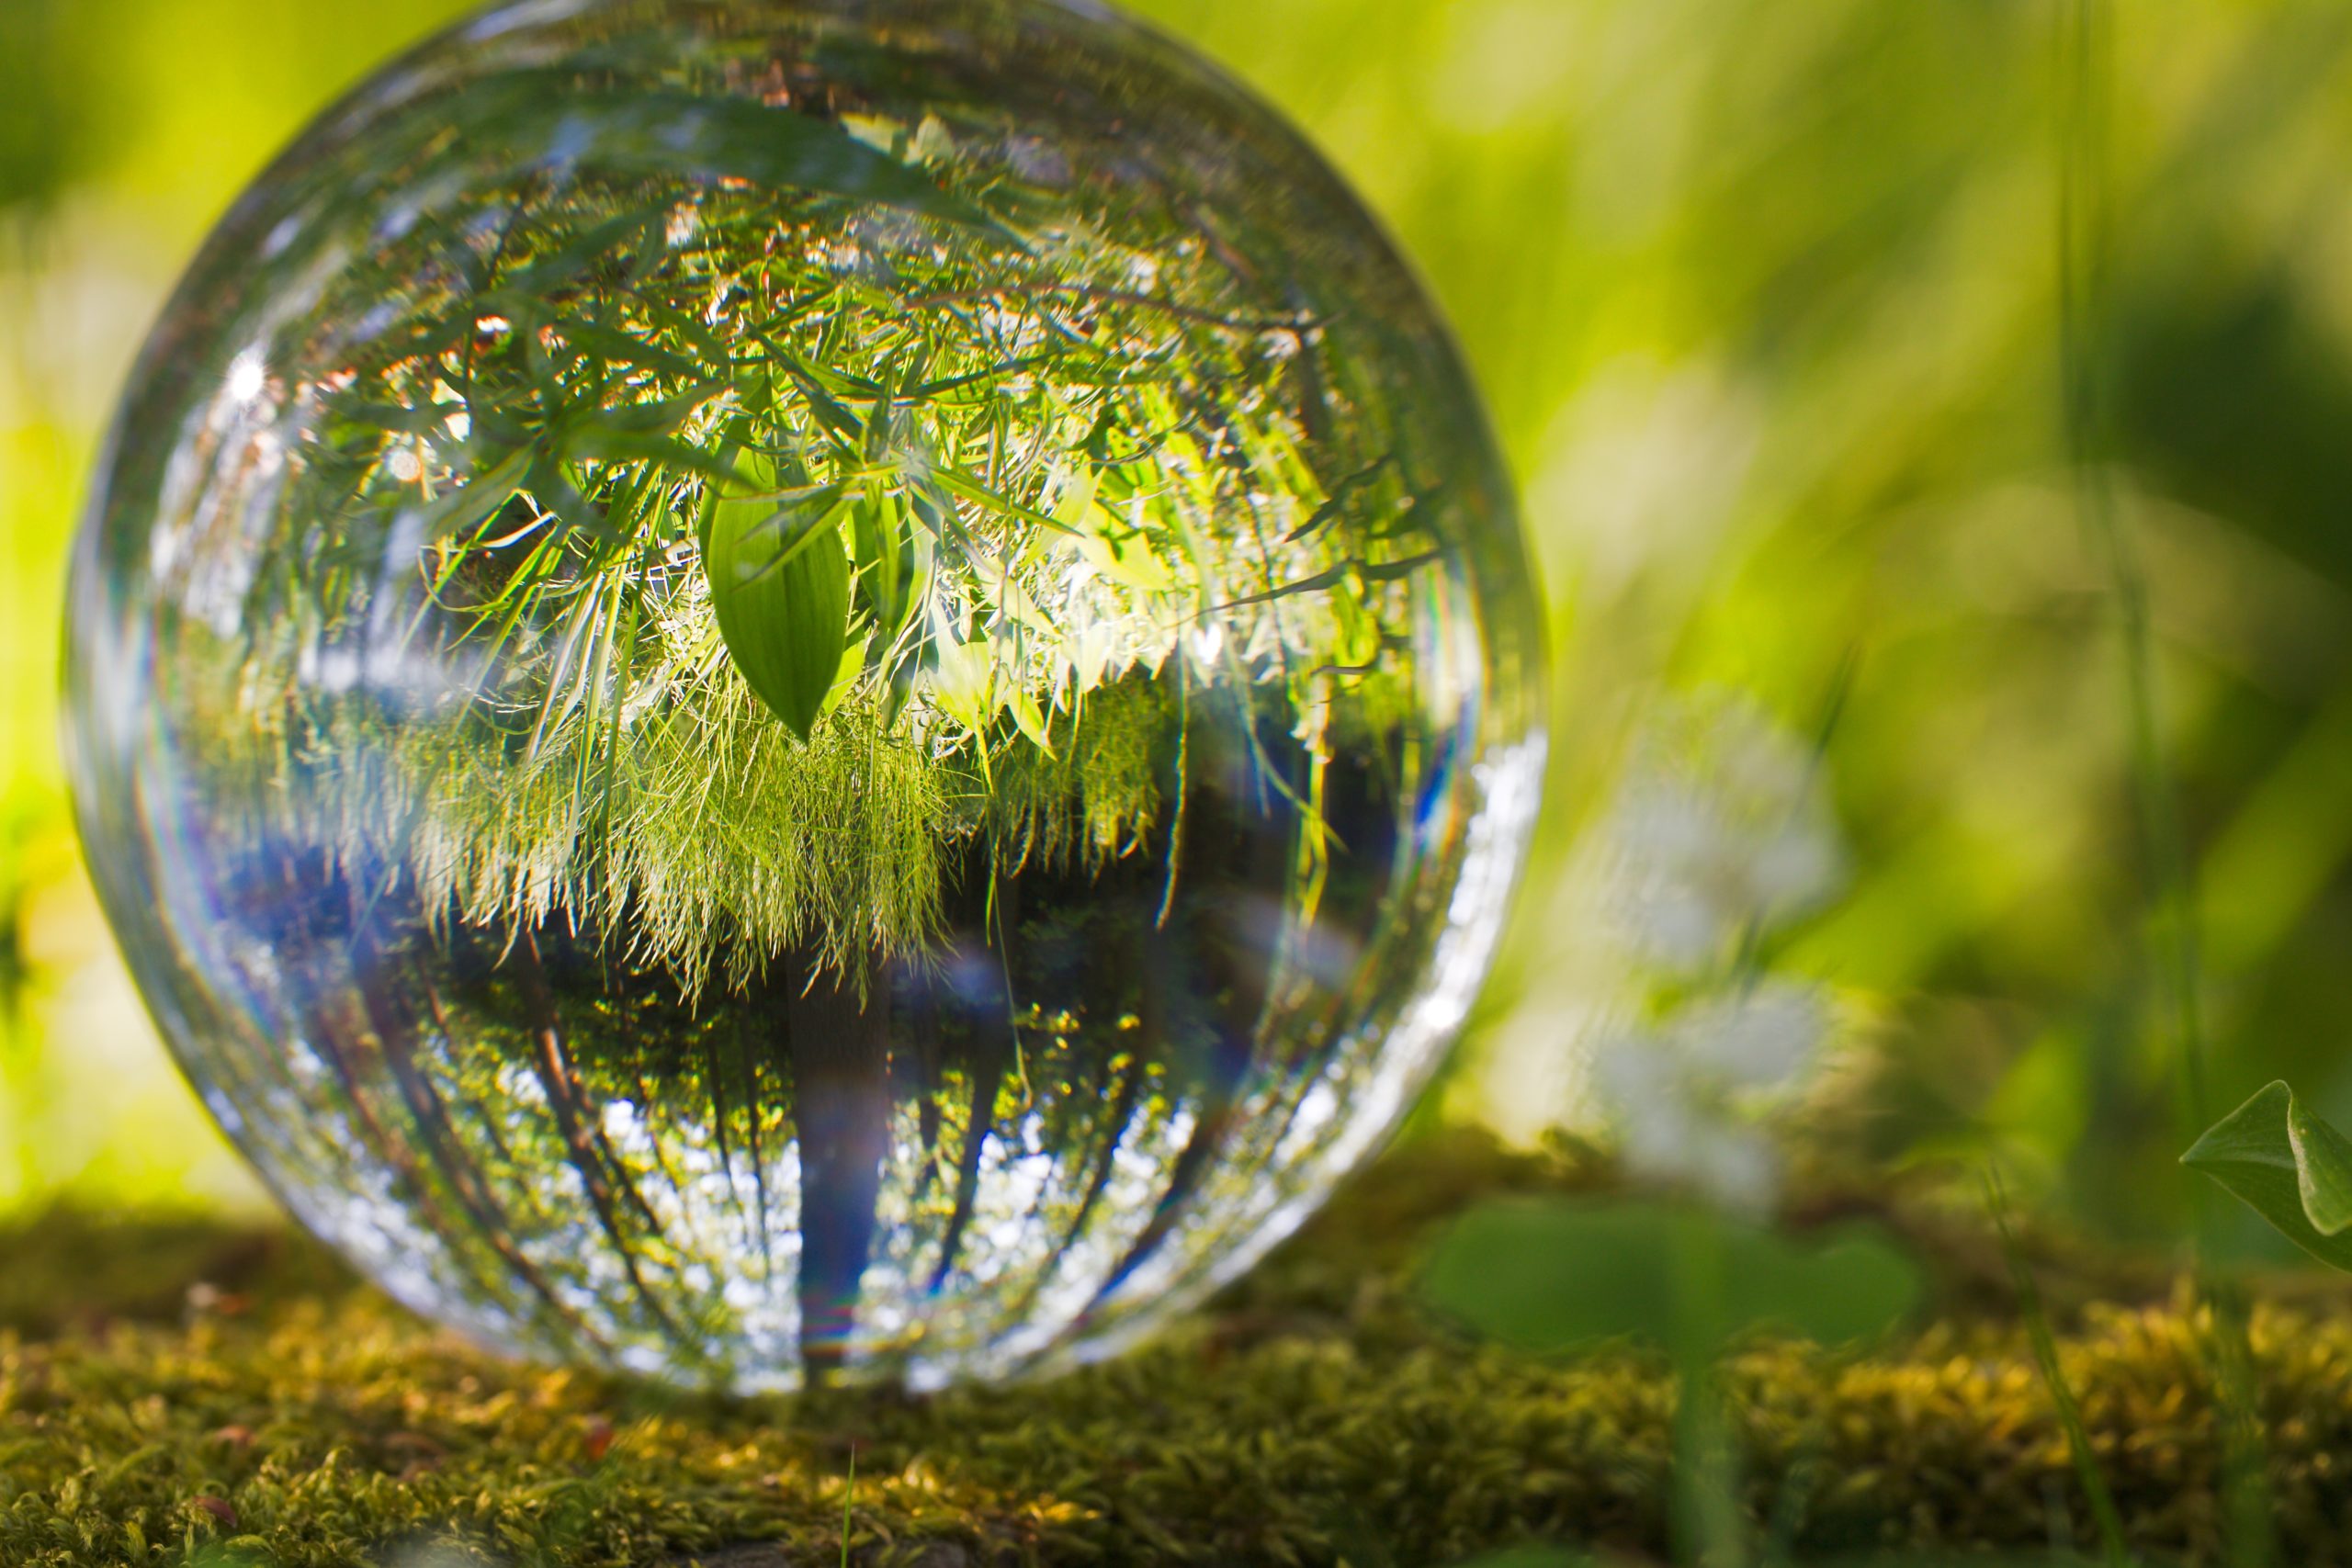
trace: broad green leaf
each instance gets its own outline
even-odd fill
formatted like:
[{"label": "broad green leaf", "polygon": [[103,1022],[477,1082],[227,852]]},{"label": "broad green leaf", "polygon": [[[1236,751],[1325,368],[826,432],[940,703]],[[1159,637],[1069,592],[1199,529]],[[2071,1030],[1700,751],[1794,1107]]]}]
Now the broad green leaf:
[{"label": "broad green leaf", "polygon": [[893,498],[866,496],[854,503],[851,513],[851,539],[854,564],[878,620],[887,632],[895,632],[898,622],[900,544]]},{"label": "broad green leaf", "polygon": [[977,732],[984,728],[994,713],[992,691],[994,671],[985,643],[940,640],[935,645],[935,665],[930,682],[933,699],[941,709],[967,729]]},{"label": "broad green leaf", "polygon": [[2301,1105],[2287,1083],[2272,1082],[2207,1132],[2182,1157],[2182,1163],[2214,1179],[2302,1248],[2336,1269],[2352,1272],[2352,1142]]},{"label": "broad green leaf", "polygon": [[904,525],[905,511],[894,508],[894,514],[900,523],[904,543],[895,625],[891,630],[892,637],[902,638],[919,624],[919,613],[926,600],[935,573],[937,552],[935,536],[924,528]]},{"label": "broad green leaf", "polygon": [[953,499],[933,482],[910,482],[903,492],[912,513],[937,543],[948,547],[950,560],[977,571],[988,570],[989,553],[958,516]]},{"label": "broad green leaf", "polygon": [[1365,610],[1353,589],[1345,585],[1334,586],[1326,602],[1331,611],[1338,635],[1332,649],[1335,665],[1357,670],[1370,664],[1377,656],[1382,647],[1382,629],[1376,616]]},{"label": "broad green leaf", "polygon": [[[755,694],[804,741],[838,680],[848,634],[851,567],[840,536],[841,487],[835,485],[783,496],[754,494],[722,498],[711,512],[706,562],[718,628],[729,654]],[[755,454],[745,460],[745,476],[755,487],[773,480],[773,467]]]},{"label": "broad green leaf", "polygon": [[997,619],[1002,623],[1017,623],[1034,632],[1050,636],[1058,630],[1051,617],[1021,579],[1008,575],[994,582],[977,585],[985,600],[992,606]]},{"label": "broad green leaf", "polygon": [[864,637],[846,640],[832,682],[820,710],[820,716],[832,711],[854,691],[866,665],[874,637],[869,632]]},{"label": "broad green leaf", "polygon": [[1107,626],[1097,624],[1083,629],[1071,646],[1069,653],[1074,692],[1081,695],[1101,684],[1108,669],[1114,648],[1113,633]]},{"label": "broad green leaf", "polygon": [[1535,1353],[1556,1353],[1592,1340],[1631,1337],[1664,1339],[1679,1331],[1708,1343],[1766,1325],[1827,1344],[1871,1337],[1895,1326],[1923,1298],[1922,1278],[1915,1261],[1875,1226],[1844,1226],[1816,1242],[1784,1237],[1761,1227],[1667,1202],[1521,1200],[1489,1203],[1468,1212],[1441,1238],[1422,1283],[1427,1297],[1442,1313],[1495,1339]]},{"label": "broad green leaf", "polygon": [[929,544],[928,537],[908,525],[905,501],[894,492],[870,493],[853,506],[851,529],[854,558],[886,642],[896,639],[913,617],[925,577]]}]

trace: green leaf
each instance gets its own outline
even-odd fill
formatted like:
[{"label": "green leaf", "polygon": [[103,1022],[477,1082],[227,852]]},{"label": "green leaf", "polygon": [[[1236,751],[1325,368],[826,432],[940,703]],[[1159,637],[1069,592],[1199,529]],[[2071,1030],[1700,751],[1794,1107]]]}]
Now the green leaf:
[{"label": "green leaf", "polygon": [[842,652],[831,684],[820,710],[820,715],[831,712],[851,694],[865,669],[873,638],[870,633],[864,637],[845,638]]},{"label": "green leaf", "polygon": [[404,434],[425,434],[436,432],[453,412],[450,407],[428,402],[411,407],[358,400],[339,402],[333,406],[333,416],[354,424]]},{"label": "green leaf", "polygon": [[861,501],[853,506],[851,532],[854,558],[885,639],[895,638],[913,609],[912,544],[902,515],[902,504],[896,495],[886,493]]},{"label": "green leaf", "polygon": [[691,380],[704,371],[701,362],[591,320],[568,317],[559,324],[559,331],[573,346],[605,360],[631,364],[675,377],[679,380]]},{"label": "green leaf", "polygon": [[1023,688],[1015,685],[1008,691],[1006,705],[1021,732],[1035,746],[1049,756],[1055,755],[1045,716],[1033,695]]},{"label": "green leaf", "polygon": [[1554,1354],[1589,1341],[1623,1337],[1664,1337],[1679,1330],[1708,1345],[1752,1328],[1770,1326],[1829,1345],[1874,1337],[1900,1323],[1923,1297],[1917,1264],[1876,1226],[1842,1226],[1815,1243],[1786,1238],[1761,1227],[1679,1205],[1637,1201],[1514,1201],[1489,1203],[1469,1211],[1440,1239],[1423,1280],[1424,1294],[1442,1313],[1490,1337],[1534,1353]]},{"label": "green leaf", "polygon": [[985,643],[956,641],[943,637],[934,643],[934,665],[930,682],[933,700],[940,709],[967,730],[977,733],[985,729],[995,710],[993,670]]},{"label": "green leaf", "polygon": [[1327,498],[1306,521],[1284,536],[1284,543],[1295,542],[1318,532],[1343,514],[1356,491],[1380,476],[1390,459],[1383,457],[1365,468],[1346,477],[1334,486]]},{"label": "green leaf", "polygon": [[701,357],[707,374],[722,378],[732,378],[740,370],[724,341],[702,319],[673,308],[652,297],[640,293],[635,296],[639,306],[656,322],[681,338]]},{"label": "green leaf", "polygon": [[2352,1141],[2304,1109],[2285,1082],[2272,1082],[2207,1132],[2182,1157],[2182,1164],[2213,1178],[2307,1252],[2336,1269],[2352,1271]]},{"label": "green leaf", "polygon": [[555,515],[561,526],[605,545],[618,541],[604,512],[589,501],[571,474],[566,471],[561,453],[549,451],[542,453],[526,476],[522,488],[529,492],[541,510]]},{"label": "green leaf", "polygon": [[422,516],[424,537],[437,541],[464,533],[487,521],[520,489],[540,456],[535,449],[527,447],[513,453],[461,486],[454,487],[424,508]]},{"label": "green leaf", "polygon": [[734,477],[722,461],[698,446],[665,436],[591,423],[571,432],[562,443],[565,457],[612,462],[623,461],[650,463],[722,482]]},{"label": "green leaf", "polygon": [[[783,496],[756,494],[724,498],[713,508],[705,562],[720,634],[733,661],[760,699],[804,742],[839,678],[848,632],[851,568],[837,525],[842,504],[842,486],[832,485]],[[773,486],[773,465],[756,453],[745,458],[745,479],[757,488]]]},{"label": "green leaf", "polygon": [[878,463],[890,452],[893,408],[899,380],[900,362],[894,360],[885,366],[877,384],[873,404],[859,438],[862,453],[868,463]]},{"label": "green leaf", "polygon": [[904,208],[944,221],[989,231],[1016,245],[1020,241],[987,212],[945,190],[921,171],[860,141],[837,122],[746,98],[713,97],[664,88],[615,89],[584,86],[570,73],[516,73],[497,102],[483,101],[482,126],[519,152],[571,158],[610,173],[671,178],[688,172],[709,178],[738,177],[764,187],[805,189]]},{"label": "green leaf", "polygon": [[2300,1193],[2307,1217],[2320,1233],[2332,1238],[2352,1227],[2352,1142],[2324,1121],[2313,1115],[2290,1095],[2287,1126],[2298,1169]]},{"label": "green leaf", "polygon": [[1048,487],[1056,497],[1053,512],[1056,519],[1073,534],[1083,533],[1088,512],[1093,505],[1100,485],[1100,471],[1091,466],[1078,471],[1058,470]]},{"label": "green leaf", "polygon": [[859,420],[831,393],[812,368],[788,351],[777,350],[776,360],[800,389],[813,416],[828,432],[853,445],[861,439],[864,428]]},{"label": "green leaf", "polygon": [[1090,508],[1086,515],[1094,527],[1078,539],[1078,551],[1098,573],[1107,579],[1144,593],[1170,592],[1176,588],[1176,578],[1154,552],[1148,537],[1141,530],[1120,530],[1112,516],[1099,505]]},{"label": "green leaf", "polygon": [[[482,295],[477,308],[499,308],[517,322],[536,317],[546,309],[546,300],[616,254],[630,248],[650,248],[658,240],[661,215],[639,209],[623,213],[576,233],[568,243],[509,276],[495,296]],[[514,315],[512,307],[517,299],[527,301],[530,317]]]},{"label": "green leaf", "polygon": [[1053,516],[1003,496],[974,478],[948,466],[941,465],[933,468],[931,477],[943,488],[954,494],[992,510],[1044,527],[1058,535],[1077,536],[1080,532]]}]

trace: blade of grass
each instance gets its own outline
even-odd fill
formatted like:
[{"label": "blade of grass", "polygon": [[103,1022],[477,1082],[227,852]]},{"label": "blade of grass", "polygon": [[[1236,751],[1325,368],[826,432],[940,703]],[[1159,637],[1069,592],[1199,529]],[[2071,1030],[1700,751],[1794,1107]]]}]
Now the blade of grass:
[{"label": "blade of grass", "polygon": [[1983,1174],[1987,1207],[1999,1237],[2039,1369],[2057,1413],[2078,1480],[2087,1498],[2101,1543],[2103,1561],[2112,1568],[2125,1568],[2132,1561],[2125,1545],[2120,1514],[2089,1439],[2077,1400],[2060,1363],[2055,1338],[2037,1284],[2020,1249],[2011,1224],[2006,1192],[1996,1171],[1988,1167]]},{"label": "blade of grass", "polygon": [[852,1523],[854,1498],[856,1450],[854,1444],[850,1450],[847,1480],[844,1495],[840,1547],[840,1568],[849,1568]]},{"label": "blade of grass", "polygon": [[[2130,768],[2147,877],[2148,957],[2163,990],[2174,1046],[2177,1107],[2185,1147],[2212,1122],[2199,982],[2201,959],[2184,830],[2162,733],[2149,592],[2133,545],[2119,516],[2107,459],[2100,366],[2106,326],[2109,229],[2107,145],[2113,52],[2102,0],[2073,0],[2060,20],[2057,257],[2064,425],[2077,511],[2109,579],[2123,659],[2130,737]],[[2263,1438],[2252,1394],[2252,1350],[2245,1304],[2234,1286],[2212,1269],[2213,1203],[2210,1193],[2190,1191],[2198,1288],[2211,1312],[2211,1352],[2222,1416],[2229,1560],[2254,1568],[2278,1561]]]}]

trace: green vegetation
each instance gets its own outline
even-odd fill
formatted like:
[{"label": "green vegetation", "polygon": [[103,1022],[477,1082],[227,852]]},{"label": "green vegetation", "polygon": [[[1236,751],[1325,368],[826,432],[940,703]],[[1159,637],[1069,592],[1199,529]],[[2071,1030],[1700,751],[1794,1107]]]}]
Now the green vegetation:
[{"label": "green vegetation", "polygon": [[[805,1560],[886,1559],[940,1542],[1045,1559],[1447,1563],[1520,1540],[1771,1564],[1885,1548],[1907,1568],[1960,1550],[2284,1566],[2346,1558],[2344,1290],[2294,1248],[2342,1256],[2341,1208],[2294,1126],[2351,1125],[2352,791],[2352,537],[2340,525],[2352,373],[2342,157],[2352,25],[2334,4],[2000,6],[1936,0],[1142,0],[1138,7],[1266,88],[1371,195],[1456,321],[1526,493],[1559,634],[1551,822],[1505,975],[1442,1104],[1522,1136],[1592,1114],[1588,1067],[1625,990],[1578,867],[1610,858],[1628,745],[1668,692],[1726,692],[1809,742],[1843,878],[1828,896],[1637,997],[1630,1041],[1696,1060],[1725,991],[1815,984],[1824,1066],[1770,1129],[1792,1172],[1770,1240],[1804,1256],[1826,1223],[1875,1218],[1929,1283],[1921,1318],[1896,1341],[1836,1351],[1750,1342],[1718,1373],[1718,1430],[1693,1430],[1692,1369],[1658,1351],[1566,1349],[1551,1363],[1473,1346],[1409,1309],[1396,1187],[1374,1185],[1164,1347],[1041,1390],[763,1406],[670,1405],[592,1377],[513,1372],[419,1333],[273,1232],[51,1215],[0,1244],[0,1311],[31,1336],[6,1364],[4,1542],[106,1561],[134,1519],[162,1557],[257,1529],[288,1562],[453,1520],[510,1560],[655,1562],[690,1545],[785,1531]],[[594,728],[564,708],[529,771],[503,757],[446,799],[439,876],[495,922],[524,883],[579,901],[650,864],[690,865],[648,941],[692,972],[713,924],[738,919],[782,942],[808,909],[860,908],[909,933],[933,920],[933,867],[906,857],[793,891],[726,880],[751,854],[660,808],[618,813],[624,832],[543,840],[511,826],[673,789],[705,745],[741,760],[712,797],[755,824],[762,802],[932,823],[965,808],[982,761],[1029,815],[984,828],[1091,874],[1173,807],[1139,760],[1164,722],[1110,681],[1075,709],[996,705],[948,765],[848,799],[832,753],[890,703],[863,451],[895,349],[831,389],[840,430],[758,428],[761,379],[661,367],[556,337],[558,384],[685,413],[645,536],[788,543],[823,501],[846,572],[841,638],[778,648],[703,617],[744,676],[638,779],[600,773]],[[0,24],[0,682],[49,689],[62,540],[130,343],[198,233],[308,109],[460,0],[394,0],[347,15],[285,0],[17,0]],[[107,1205],[235,1186],[187,1097],[153,1068],[82,897],[43,700],[0,714],[0,1205],[40,1213],[61,1186]],[[1396,1166],[1440,1194],[1408,1216],[1512,1190],[1446,1246],[1520,1214],[1558,1223],[1545,1173],[1490,1158]],[[1534,1257],[1517,1302],[1457,1269],[1449,1306],[1521,1310],[1532,1343],[1626,1305]],[[1016,548],[1059,552],[1065,477],[964,467],[1009,508],[950,494]],[[993,195],[932,164],[918,124],[865,144],[925,179],[895,194],[978,243]],[[571,437],[564,484],[609,518],[604,434]],[[170,1327],[198,1271],[262,1304]],[[695,355],[691,340],[616,296],[630,351]],[[1250,346],[1102,301],[1120,329],[1243,355]],[[370,494],[401,434],[354,422],[355,495]],[[810,554],[764,592],[831,602],[845,572]],[[1767,1146],[1746,1120],[1681,1142],[1685,1164]],[[544,512],[531,441],[499,505]],[[923,440],[975,450],[963,389]],[[1980,1217],[1984,1171],[2000,1171],[2009,1247]],[[934,547],[898,468],[890,518]],[[520,405],[538,399],[527,357],[493,367]],[[1695,1073],[1671,1112],[1739,1098]],[[621,1052],[585,1069],[598,1093],[628,1093]],[[1679,1446],[1706,1466],[1679,1502],[1665,1474]],[[1803,835],[1764,836],[1743,878]],[[566,585],[598,545],[572,531]],[[1295,483],[1295,511],[1345,476]]]},{"label": "green vegetation", "polygon": [[[1057,170],[1033,177],[1002,153],[1018,118],[951,95],[919,120],[860,109],[854,74],[836,118],[648,88],[587,94],[528,78],[459,96],[295,181],[458,187],[278,333],[265,356],[287,402],[320,412],[285,492],[239,503],[248,478],[221,476],[221,514],[268,508],[259,537],[189,535],[191,562],[164,582],[234,633],[164,621],[172,661],[216,672],[182,744],[227,786],[211,791],[215,834],[327,846],[339,863],[404,865],[426,917],[504,931],[561,919],[677,972],[692,995],[721,957],[730,988],[790,951],[854,977],[937,947],[944,894],[978,841],[985,874],[1168,848],[1183,837],[1184,789],[1159,790],[1195,706],[1251,735],[1263,721],[1298,736],[1301,901],[1311,912],[1327,859],[1324,771],[1350,745],[1396,759],[1397,799],[1413,800],[1413,593],[1478,513],[1441,498],[1479,457],[1442,445],[1448,420],[1399,402],[1375,299],[1348,293],[1355,267],[1311,268],[1249,208],[1200,219],[1213,195],[1097,176],[1090,128],[1027,154]],[[548,93],[589,130],[559,189],[527,160],[549,134]],[[258,572],[232,605],[206,585],[210,550],[256,551]],[[698,129],[692,167],[751,184],[684,179],[660,124],[682,113]],[[266,276],[297,276],[311,252],[298,244]],[[333,247],[332,215],[303,245]]]},{"label": "green vegetation", "polygon": [[[17,1275],[0,1309],[20,1332],[0,1354],[0,1552],[28,1568],[207,1561],[326,1567],[424,1532],[469,1542],[460,1562],[640,1567],[749,1540],[780,1539],[797,1563],[837,1562],[847,1506],[852,1562],[1446,1564],[1517,1542],[1569,1540],[1653,1561],[1665,1542],[1671,1374],[1657,1355],[1610,1348],[1552,1362],[1465,1341],[1414,1307],[1420,1259],[1453,1214],[1483,1195],[1589,1190],[1606,1173],[1587,1156],[1516,1157],[1459,1135],[1410,1145],[1375,1170],[1244,1286],[1155,1349],[1046,1384],[914,1400],[836,1394],[790,1404],[680,1402],[605,1379],[498,1364],[420,1328],[368,1292],[324,1282],[314,1253],[287,1234],[198,1226],[138,1235],[87,1214],[9,1236],[8,1256],[57,1261]],[[1753,1341],[1723,1373],[1729,1420],[1747,1460],[1740,1507],[1813,1561],[1884,1551],[1906,1565],[1961,1548],[2028,1551],[2096,1538],[2059,1424],[2006,1292],[2000,1249],[1981,1223],[1911,1197],[1871,1204],[1860,1185],[1822,1183],[1805,1201],[1821,1213],[1873,1212],[1922,1254],[1938,1282],[1936,1325],[1845,1351]],[[2194,1318],[2166,1285],[2057,1233],[2027,1232],[2018,1243],[2047,1286],[2084,1424],[2142,1562],[2221,1562],[2216,1421]],[[2282,1544],[2301,1562],[2344,1552],[2351,1348],[2337,1289],[2268,1304],[2256,1314],[2255,1341]]]}]

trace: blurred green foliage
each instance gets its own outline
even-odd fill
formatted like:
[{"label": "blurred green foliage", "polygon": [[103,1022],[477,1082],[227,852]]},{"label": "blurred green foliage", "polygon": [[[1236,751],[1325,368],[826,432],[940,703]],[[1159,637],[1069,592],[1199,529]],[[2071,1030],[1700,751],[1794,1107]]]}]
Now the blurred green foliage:
[{"label": "blurred green foliage", "polygon": [[[1136,7],[1239,73],[1305,124],[1393,225],[1455,321],[1519,472],[1555,612],[1557,758],[1552,822],[1487,1035],[1451,1102],[1473,1112],[1531,1080],[1530,1055],[1573,1048],[1540,980],[1582,939],[1554,901],[1553,876],[1615,771],[1626,727],[1667,687],[1732,686],[1806,729],[1847,666],[1853,674],[1823,761],[1849,846],[1848,891],[1775,956],[1835,986],[1857,1046],[1805,1123],[1825,1152],[1870,1163],[2001,1159],[2017,1183],[2120,1237],[2177,1235],[2184,1197],[2171,1066],[2153,1011],[2121,665],[2108,578],[2076,516],[2058,402],[2058,5],[2043,0],[1151,0]],[[2332,2],[2151,0],[2115,11],[2111,138],[2100,195],[2111,240],[2093,369],[2109,414],[2099,451],[2154,604],[2164,737],[2178,766],[2220,1103],[2286,1077],[2339,1122],[2352,1110],[2352,996],[2339,977],[2352,916],[2352,536],[2339,515],[2352,474],[2352,212],[2340,189],[2352,97],[2352,12]],[[10,0],[0,11],[0,1207],[49,1192],[249,1194],[138,1023],[78,875],[54,744],[54,662],[63,554],[111,395],[176,268],[236,190],[337,88],[461,7],[452,0],[323,7],[290,0]]]},{"label": "blurred green foliage", "polygon": [[94,71],[93,51],[103,48],[105,34],[63,0],[20,0],[0,15],[0,210],[46,209],[106,161],[108,133],[121,123],[104,106],[74,91]]},{"label": "blurred green foliage", "polygon": [[1605,1340],[1626,1339],[1707,1356],[1728,1338],[1764,1331],[1834,1345],[1879,1339],[1917,1311],[1925,1291],[1919,1267],[1878,1227],[1860,1224],[1820,1237],[1794,1238],[1702,1209],[1648,1201],[1522,1201],[1472,1208],[1441,1237],[1431,1253],[1422,1288],[1440,1313],[1483,1336],[1526,1351],[1555,1355]]}]

